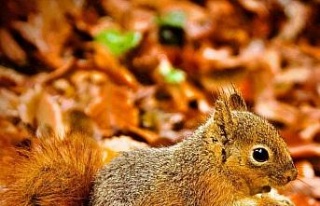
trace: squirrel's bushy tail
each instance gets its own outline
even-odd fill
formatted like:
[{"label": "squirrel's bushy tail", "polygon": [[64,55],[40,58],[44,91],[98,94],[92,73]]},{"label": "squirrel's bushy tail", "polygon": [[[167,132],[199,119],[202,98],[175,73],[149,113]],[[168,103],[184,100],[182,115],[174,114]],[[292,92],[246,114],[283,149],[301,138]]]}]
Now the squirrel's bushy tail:
[{"label": "squirrel's bushy tail", "polygon": [[34,139],[29,149],[9,150],[10,157],[6,158],[0,158],[0,206],[11,206],[15,205],[22,206],[36,206],[59,205],[63,206],[84,205],[88,205],[93,179],[97,172],[102,166],[102,157],[100,149],[96,141],[79,133],[66,135],[65,139],[60,139],[54,136],[37,139]]}]

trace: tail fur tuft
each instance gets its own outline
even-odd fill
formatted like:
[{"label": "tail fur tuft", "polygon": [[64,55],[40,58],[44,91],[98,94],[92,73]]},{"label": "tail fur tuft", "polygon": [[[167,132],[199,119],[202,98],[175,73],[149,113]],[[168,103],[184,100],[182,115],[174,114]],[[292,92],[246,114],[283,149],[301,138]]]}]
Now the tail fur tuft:
[{"label": "tail fur tuft", "polygon": [[102,156],[99,146],[96,141],[82,134],[76,133],[72,133],[61,139],[53,135],[49,137],[39,139],[35,139],[29,149],[24,149],[14,150],[11,148],[9,160],[4,158],[0,163],[0,205],[5,206],[17,205],[30,206],[62,205],[63,206],[84,205],[88,204],[94,176],[102,166]]}]

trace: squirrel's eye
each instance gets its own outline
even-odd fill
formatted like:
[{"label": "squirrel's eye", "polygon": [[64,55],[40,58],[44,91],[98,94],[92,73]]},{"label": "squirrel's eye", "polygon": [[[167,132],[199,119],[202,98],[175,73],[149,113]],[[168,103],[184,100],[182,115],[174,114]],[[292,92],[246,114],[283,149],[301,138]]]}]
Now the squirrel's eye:
[{"label": "squirrel's eye", "polygon": [[269,155],[268,151],[264,148],[259,148],[261,147],[253,149],[253,151],[252,156],[255,161],[260,162],[264,162],[268,160],[269,159]]}]

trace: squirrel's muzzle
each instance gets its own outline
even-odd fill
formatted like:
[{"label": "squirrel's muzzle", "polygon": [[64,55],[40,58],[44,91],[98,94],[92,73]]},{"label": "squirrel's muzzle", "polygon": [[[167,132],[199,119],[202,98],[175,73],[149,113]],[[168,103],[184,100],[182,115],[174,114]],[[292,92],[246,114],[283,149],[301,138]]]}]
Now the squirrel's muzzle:
[{"label": "squirrel's muzzle", "polygon": [[285,184],[289,183],[291,181],[295,180],[297,177],[298,173],[296,168],[293,163],[292,161],[289,165],[290,165],[289,169],[286,171],[285,171],[283,175]]}]

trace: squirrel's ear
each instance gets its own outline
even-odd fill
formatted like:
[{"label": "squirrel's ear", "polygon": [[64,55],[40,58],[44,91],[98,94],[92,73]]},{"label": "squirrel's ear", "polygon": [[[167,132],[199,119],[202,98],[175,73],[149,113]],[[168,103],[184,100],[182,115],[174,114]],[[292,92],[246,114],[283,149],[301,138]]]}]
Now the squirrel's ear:
[{"label": "squirrel's ear", "polygon": [[235,127],[234,126],[235,123],[232,117],[231,110],[228,102],[229,102],[227,97],[225,93],[221,93],[219,96],[218,100],[216,102],[215,107],[214,120],[215,124],[219,127],[220,133],[222,137],[223,144],[229,141],[232,136],[233,131]]},{"label": "squirrel's ear", "polygon": [[237,88],[233,85],[232,85],[229,91],[229,94],[227,98],[228,100],[229,105],[231,109],[232,110],[243,111],[247,111],[247,107],[245,102],[241,94]]},{"label": "squirrel's ear", "polygon": [[246,111],[247,109],[247,107],[245,102],[242,96],[236,91],[237,92],[235,92],[231,94],[230,93],[229,101],[230,107],[233,109],[231,110]]}]

